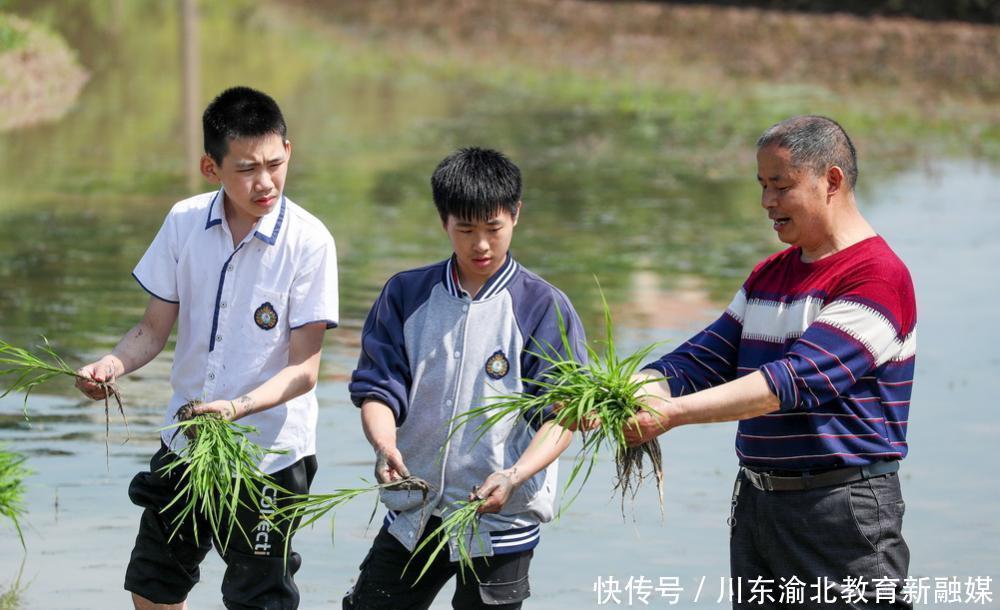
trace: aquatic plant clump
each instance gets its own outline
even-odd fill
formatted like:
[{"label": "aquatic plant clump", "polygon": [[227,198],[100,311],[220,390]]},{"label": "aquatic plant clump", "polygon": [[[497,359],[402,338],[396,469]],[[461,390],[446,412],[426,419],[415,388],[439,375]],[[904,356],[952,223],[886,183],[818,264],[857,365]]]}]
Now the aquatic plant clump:
[{"label": "aquatic plant clump", "polygon": [[[606,450],[613,451],[617,470],[614,490],[621,492],[623,517],[625,498],[634,498],[644,480],[651,476],[655,480],[663,514],[663,471],[661,450],[657,438],[636,447],[629,447],[625,439],[626,423],[642,411],[654,411],[635,396],[645,383],[656,381],[637,377],[639,371],[658,344],[652,344],[624,358],[617,353],[609,307],[602,292],[605,328],[602,352],[587,345],[588,363],[582,364],[574,360],[563,317],[559,315],[564,357],[551,345],[533,353],[547,363],[548,368],[540,379],[525,379],[525,384],[537,386],[541,391],[536,394],[525,392],[497,397],[486,404],[472,409],[456,417],[455,428],[482,419],[477,428],[482,433],[512,416],[538,418],[548,407],[555,406],[553,419],[560,427],[582,431],[583,444],[575,458],[563,491],[567,493],[578,483],[578,488],[563,505],[563,511],[571,504],[589,478],[601,454]],[[643,467],[648,457],[651,473]]]},{"label": "aquatic plant clump", "polygon": [[[16,347],[0,338],[0,376],[9,375],[14,377],[14,381],[0,396],[2,398],[13,392],[24,392],[24,418],[30,421],[27,408],[27,403],[31,392],[37,387],[54,378],[61,377],[70,377],[74,379],[87,379],[80,375],[52,350],[47,339],[43,338],[45,344],[39,347],[40,355],[23,348]],[[114,399],[125,424],[127,441],[129,436],[128,429],[128,421],[124,409],[120,391],[115,382],[95,382],[89,379],[104,390],[105,395],[104,399],[106,432],[106,452],[109,452],[108,441],[110,433],[110,400]]]},{"label": "aquatic plant clump", "polygon": [[473,559],[470,546],[479,536],[479,516],[478,509],[485,503],[486,499],[459,500],[451,505],[451,510],[443,517],[439,526],[432,531],[417,545],[403,571],[405,575],[413,560],[423,549],[430,548],[430,554],[413,584],[418,583],[430,568],[441,551],[447,547],[449,541],[454,539],[458,550],[460,571],[464,579],[466,568],[478,579],[472,563]]},{"label": "aquatic plant clump", "polygon": [[168,538],[173,540],[186,520],[190,522],[196,543],[200,540],[199,517],[206,521],[222,552],[227,549],[234,529],[238,529],[250,545],[249,534],[237,520],[237,510],[241,507],[260,512],[260,498],[266,486],[288,493],[258,468],[258,464],[265,455],[281,451],[265,450],[246,437],[257,432],[255,428],[224,419],[216,414],[192,415],[192,408],[199,403],[194,400],[181,407],[177,414],[178,422],[167,428],[183,434],[188,438],[187,443],[177,451],[174,459],[160,469],[165,476],[179,472],[177,495],[161,512],[176,506],[178,511],[171,521],[172,530]]},{"label": "aquatic plant clump", "polygon": [[23,549],[25,545],[19,519],[24,515],[23,500],[25,489],[23,480],[30,472],[22,466],[26,458],[18,453],[0,449],[0,516],[5,517],[12,522],[16,530]]}]

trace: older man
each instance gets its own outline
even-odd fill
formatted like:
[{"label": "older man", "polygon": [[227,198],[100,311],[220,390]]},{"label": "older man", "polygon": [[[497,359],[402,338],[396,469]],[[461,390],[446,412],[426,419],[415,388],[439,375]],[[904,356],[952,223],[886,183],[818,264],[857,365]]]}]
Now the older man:
[{"label": "older man", "polygon": [[663,379],[645,384],[645,400],[656,412],[638,415],[628,440],[637,444],[683,424],[739,420],[735,449],[741,465],[733,491],[730,552],[735,607],[785,607],[801,600],[805,607],[875,608],[910,607],[902,592],[910,555],[901,533],[904,506],[896,470],[907,452],[906,431],[914,367],[916,310],[912,281],[905,265],[860,214],[853,194],[858,173],[854,146],[840,125],[825,117],[799,115],[772,126],[757,141],[758,180],[762,189],[761,203],[780,240],[791,246],[758,264],[721,317],[677,349],[647,366],[644,375]]}]

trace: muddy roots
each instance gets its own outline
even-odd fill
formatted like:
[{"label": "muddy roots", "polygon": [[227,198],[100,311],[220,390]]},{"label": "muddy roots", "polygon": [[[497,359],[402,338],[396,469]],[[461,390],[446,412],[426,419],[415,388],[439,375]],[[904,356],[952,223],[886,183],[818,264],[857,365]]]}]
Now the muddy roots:
[{"label": "muddy roots", "polygon": [[[664,509],[663,478],[663,469],[661,448],[657,439],[653,439],[641,445],[620,450],[616,456],[616,464],[617,476],[614,490],[621,490],[622,514],[625,518],[625,502],[626,498],[634,500],[640,486],[649,478],[655,478],[659,499],[660,512],[662,519]],[[650,470],[644,469],[644,462],[647,457],[650,463]]]}]

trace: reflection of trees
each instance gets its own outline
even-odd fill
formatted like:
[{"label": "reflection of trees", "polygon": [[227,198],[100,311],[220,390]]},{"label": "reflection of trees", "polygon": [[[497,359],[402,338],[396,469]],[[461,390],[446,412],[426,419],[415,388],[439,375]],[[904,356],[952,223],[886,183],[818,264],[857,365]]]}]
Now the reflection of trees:
[{"label": "reflection of trees", "polygon": [[[383,202],[366,231],[374,234],[365,256],[355,263],[374,267],[380,279],[402,266],[386,271],[384,262],[419,250],[418,244],[436,252],[442,239],[430,198],[429,174],[438,159],[460,145],[491,146],[505,151],[523,168],[525,210],[512,248],[520,260],[577,299],[581,313],[599,318],[599,302],[594,276],[600,280],[610,301],[620,303],[632,298],[636,272],[653,272],[665,290],[678,290],[678,283],[698,278],[714,300],[724,305],[759,259],[783,247],[774,237],[760,203],[760,191],[756,183],[752,140],[734,145],[732,132],[724,125],[708,125],[719,117],[673,116],[668,108],[655,117],[628,112],[590,112],[546,107],[543,102],[515,103],[498,94],[490,104],[455,113],[455,118],[421,134],[421,146],[427,156],[375,173],[366,201]],[[866,173],[864,186],[876,183],[878,176]],[[726,160],[746,157],[737,166]]]},{"label": "reflection of trees", "polygon": [[[600,308],[593,277],[597,275],[612,302],[624,300],[634,272],[651,269],[669,285],[679,275],[704,277],[716,298],[727,299],[757,259],[774,248],[758,202],[758,191],[751,174],[743,179],[709,178],[697,163],[685,159],[713,142],[690,143],[670,128],[671,117],[662,117],[651,131],[646,118],[609,114],[577,115],[523,109],[509,113],[473,114],[424,136],[424,141],[440,142],[438,157],[447,154],[455,145],[493,146],[506,152],[521,166],[525,177],[524,210],[512,248],[520,260],[574,297],[583,316],[594,317]],[[352,262],[385,278],[384,260],[398,260],[420,244],[434,251],[433,242],[444,242],[430,198],[428,178],[436,158],[414,161],[375,174],[367,199],[382,204],[372,208],[379,220],[369,227],[364,252]]]},{"label": "reflection of trees", "polygon": [[[503,149],[519,163],[525,173],[525,212],[513,248],[518,257],[595,313],[598,301],[592,275],[598,275],[612,302],[622,302],[636,270],[654,272],[668,291],[678,275],[703,277],[715,299],[726,300],[756,260],[776,247],[760,211],[753,170],[752,139],[774,109],[696,96],[662,97],[665,106],[639,112],[626,94],[591,107],[561,90],[566,82],[520,90],[517,82],[499,85],[488,76],[401,62],[374,47],[353,47],[297,20],[282,20],[280,9],[243,0],[238,3],[198,2],[201,87],[199,107],[223,87],[242,82],[270,92],[283,106],[294,145],[287,194],[326,222],[338,243],[344,325],[359,325],[385,279],[395,271],[441,259],[450,252],[430,197],[429,177],[438,160],[459,145],[482,145]],[[0,273],[1,334],[28,343],[44,330],[55,341],[83,347],[96,332],[107,348],[135,320],[146,297],[128,276],[172,202],[188,195],[182,98],[181,25],[177,3],[38,0],[14,3],[17,10],[60,31],[76,48],[93,77],[73,114],[61,122],[0,138]],[[280,53],[258,52],[262,39],[282,49]]]},{"label": "reflection of trees", "polygon": [[140,317],[147,297],[129,275],[159,225],[161,212],[138,208],[120,207],[114,214],[104,214],[91,210],[49,212],[28,210],[5,214],[0,229],[0,308],[4,315],[0,327],[1,336],[15,345],[36,344],[44,333],[60,353],[100,349],[99,343],[108,347]]}]

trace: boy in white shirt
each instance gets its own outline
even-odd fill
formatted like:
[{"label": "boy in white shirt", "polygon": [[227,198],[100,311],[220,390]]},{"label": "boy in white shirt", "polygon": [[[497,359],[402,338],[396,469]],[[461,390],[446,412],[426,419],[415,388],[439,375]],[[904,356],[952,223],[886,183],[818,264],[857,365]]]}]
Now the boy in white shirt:
[{"label": "boy in white shirt", "polygon": [[[223,91],[207,108],[203,117],[205,152],[201,162],[201,173],[222,188],[176,203],[132,275],[151,296],[142,320],[124,336],[111,353],[80,369],[79,389],[91,398],[102,399],[104,391],[97,382],[114,380],[147,364],[162,350],[176,321],[178,330],[171,380],[173,392],[163,423],[174,423],[177,409],[194,398],[203,401],[194,413],[215,413],[259,430],[250,439],[262,447],[283,452],[267,454],[259,467],[292,493],[307,493],[316,470],[315,441],[317,406],[315,390],[325,329],[337,326],[338,308],[336,253],[333,238],[320,221],[284,196],[283,190],[291,148],[281,110],[271,97],[243,86]],[[175,497],[178,474],[166,476],[159,470],[184,443],[184,437],[166,430],[148,471],[137,474],[128,491],[133,502],[145,508],[125,581],[136,608],[185,608],[185,598],[199,579],[198,566],[212,546],[204,535],[198,544],[184,529],[168,543],[173,509],[161,510]],[[300,597],[292,577],[302,562],[297,552],[284,556],[285,541],[277,529],[253,532],[262,517],[248,510],[238,516],[245,531],[254,533],[249,543],[241,536],[233,536],[223,558],[228,566],[221,589],[227,609],[295,609]]]}]

